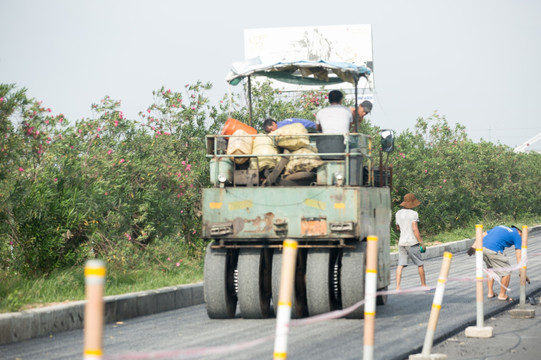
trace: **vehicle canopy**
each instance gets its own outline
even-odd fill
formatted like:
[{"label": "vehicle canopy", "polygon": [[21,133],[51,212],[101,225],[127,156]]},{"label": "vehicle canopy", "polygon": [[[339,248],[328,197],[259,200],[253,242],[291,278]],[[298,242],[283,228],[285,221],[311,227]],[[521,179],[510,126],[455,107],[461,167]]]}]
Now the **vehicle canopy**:
[{"label": "vehicle canopy", "polygon": [[[325,61],[326,60],[312,61],[302,60],[271,63],[264,64],[258,58],[242,62],[233,63],[231,70],[225,80],[232,85],[238,85],[242,79],[247,78],[248,82],[250,121],[252,117],[251,94],[251,77],[264,77],[291,84],[310,86],[325,86],[338,84],[346,82],[354,85],[355,89],[355,108],[357,108],[357,86],[360,79],[371,74],[371,70],[365,66],[347,62]],[[356,118],[355,125],[355,130],[357,130],[358,122]]]},{"label": "vehicle canopy", "polygon": [[365,66],[360,66],[352,63],[344,62],[337,62],[321,60],[317,61],[303,61],[280,62],[267,64],[257,63],[239,63],[233,64],[232,70],[225,80],[232,85],[237,85],[244,77],[258,76],[262,76],[274,79],[283,82],[300,85],[320,85],[322,86],[347,82],[356,85],[361,77],[366,77],[371,74],[371,70]]}]

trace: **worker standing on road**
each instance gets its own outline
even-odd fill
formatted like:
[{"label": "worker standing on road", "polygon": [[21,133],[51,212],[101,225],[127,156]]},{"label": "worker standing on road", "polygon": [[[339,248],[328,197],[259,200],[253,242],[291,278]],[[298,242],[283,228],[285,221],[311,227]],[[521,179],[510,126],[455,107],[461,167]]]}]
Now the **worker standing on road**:
[{"label": "worker standing on road", "polygon": [[395,214],[397,228],[400,232],[400,236],[398,244],[398,254],[399,252],[398,266],[396,272],[396,289],[400,291],[400,283],[403,268],[408,265],[408,258],[410,258],[414,264],[418,266],[418,270],[422,286],[426,286],[424,267],[423,261],[420,253],[425,251],[418,227],[419,216],[417,212],[412,209],[420,205],[420,202],[413,193],[409,193],[404,196],[404,200],[400,205],[402,208]]},{"label": "worker standing on road", "polygon": [[[507,288],[510,282],[510,263],[508,257],[504,254],[504,250],[514,245],[517,263],[521,262],[522,231],[513,225],[509,227],[501,225],[493,228],[483,233],[483,259],[487,269],[495,269],[496,274],[501,277],[501,285],[499,294],[497,299],[503,301],[514,301],[507,294]],[[489,278],[487,285],[488,289],[488,298],[493,298],[496,296],[493,289],[494,283],[494,278]],[[468,250],[470,257],[475,251],[475,246]]]}]

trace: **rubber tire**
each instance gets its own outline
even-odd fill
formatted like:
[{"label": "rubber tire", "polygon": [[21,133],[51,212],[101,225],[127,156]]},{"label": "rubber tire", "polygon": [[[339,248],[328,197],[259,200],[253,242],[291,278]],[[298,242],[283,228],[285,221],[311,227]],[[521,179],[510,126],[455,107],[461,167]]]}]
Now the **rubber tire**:
[{"label": "rubber tire", "polygon": [[334,300],[334,293],[332,289],[332,278],[334,262],[335,258],[329,249],[316,249],[308,250],[306,269],[306,293],[308,312],[309,316],[313,316],[336,310],[337,306]]},{"label": "rubber tire", "polygon": [[221,319],[234,318],[236,311],[237,299],[234,282],[234,274],[238,254],[235,250],[219,249],[211,249],[211,244],[209,244],[206,250],[204,268],[204,298],[208,316],[212,319]]},{"label": "rubber tire", "polygon": [[[340,281],[341,298],[342,302],[342,308],[345,309],[365,299],[365,293],[364,289],[366,262],[365,258],[366,242],[355,242],[355,249],[344,249],[341,260]],[[347,318],[356,319],[360,319],[364,318],[364,304],[363,304],[345,317]]]},{"label": "rubber tire", "polygon": [[[281,269],[283,256],[283,252],[279,249],[275,249],[272,261],[272,296],[274,313],[277,314],[277,308],[279,297],[281,274]],[[300,279],[298,275],[299,269],[299,257],[298,255],[296,266],[296,273],[294,281],[294,284],[291,301],[291,318],[301,318],[305,316],[306,312],[306,304],[303,300],[303,297],[299,290],[299,281],[304,281],[304,278]]]},{"label": "rubber tire", "polygon": [[266,249],[247,249],[240,249],[238,264],[238,302],[240,313],[243,318],[254,319],[260,319],[267,318],[272,315],[272,308],[270,304],[271,296],[271,269],[272,263],[269,255],[271,252]]}]

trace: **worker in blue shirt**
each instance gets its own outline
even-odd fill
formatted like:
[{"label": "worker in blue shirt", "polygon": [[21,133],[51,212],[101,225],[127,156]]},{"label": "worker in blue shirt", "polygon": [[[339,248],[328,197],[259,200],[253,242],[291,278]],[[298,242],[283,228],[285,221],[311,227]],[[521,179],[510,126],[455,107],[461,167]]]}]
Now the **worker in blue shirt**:
[{"label": "worker in blue shirt", "polygon": [[298,118],[291,118],[283,120],[278,122],[271,118],[267,118],[263,124],[263,128],[266,133],[269,133],[281,127],[295,123],[300,123],[310,132],[316,132],[316,124],[312,121],[306,119]]},{"label": "worker in blue shirt", "polygon": [[[483,259],[486,265],[487,269],[493,269],[501,278],[501,287],[497,299],[503,301],[514,301],[507,294],[507,288],[510,282],[510,263],[508,257],[504,254],[504,250],[514,245],[517,263],[520,263],[521,257],[522,231],[515,226],[508,227],[501,225],[493,228],[483,233]],[[488,288],[488,298],[496,298],[493,288],[495,279],[489,278],[487,286]],[[468,251],[469,256],[473,254],[475,250],[473,247]]]}]

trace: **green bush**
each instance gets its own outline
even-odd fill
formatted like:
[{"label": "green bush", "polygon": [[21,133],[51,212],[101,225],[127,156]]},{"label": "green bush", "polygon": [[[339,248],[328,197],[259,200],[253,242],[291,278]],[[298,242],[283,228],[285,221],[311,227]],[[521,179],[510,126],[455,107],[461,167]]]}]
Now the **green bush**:
[{"label": "green bush", "polygon": [[513,219],[541,214],[541,209],[536,188],[541,178],[541,155],[536,153],[514,153],[510,147],[483,141],[476,143],[468,139],[464,127],[458,124],[452,129],[444,117],[436,113],[427,119],[419,118],[413,132],[408,130],[399,135],[396,140],[397,150],[393,155],[394,180],[393,201],[396,211],[404,195],[412,191],[422,202],[419,211],[424,230],[433,234],[498,219]]}]

